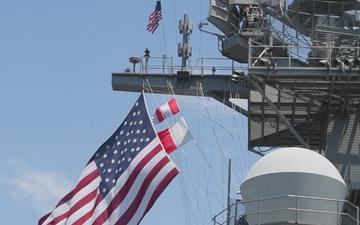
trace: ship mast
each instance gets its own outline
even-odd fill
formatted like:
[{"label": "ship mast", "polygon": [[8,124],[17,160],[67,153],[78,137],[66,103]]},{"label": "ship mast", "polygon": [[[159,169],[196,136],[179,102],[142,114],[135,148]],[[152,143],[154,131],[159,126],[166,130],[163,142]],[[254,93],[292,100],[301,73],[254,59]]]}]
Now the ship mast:
[{"label": "ship mast", "polygon": [[[168,93],[167,83],[171,83],[175,93],[182,95],[198,95],[197,88],[201,85],[203,95],[211,97],[228,106],[234,106],[228,98],[235,96],[248,99],[248,111],[236,106],[235,110],[248,116],[248,149],[259,154],[265,154],[264,149],[285,146],[305,146],[323,155],[336,165],[347,184],[351,187],[349,199],[358,206],[360,202],[360,138],[360,77],[360,45],[359,41],[360,31],[360,3],[355,0],[294,0],[288,3],[284,0],[210,0],[210,7],[208,21],[222,33],[215,35],[219,42],[219,48],[223,56],[247,66],[242,70],[234,70],[232,74],[214,74],[210,72],[196,75],[194,70],[185,63],[189,56],[188,33],[185,24],[183,30],[183,44],[179,50],[182,60],[181,69],[172,69],[166,73],[145,73],[141,71],[133,73],[113,73],[112,80],[113,89],[117,91],[141,91],[145,82],[161,93]],[[184,25],[188,19],[184,17]]]}]

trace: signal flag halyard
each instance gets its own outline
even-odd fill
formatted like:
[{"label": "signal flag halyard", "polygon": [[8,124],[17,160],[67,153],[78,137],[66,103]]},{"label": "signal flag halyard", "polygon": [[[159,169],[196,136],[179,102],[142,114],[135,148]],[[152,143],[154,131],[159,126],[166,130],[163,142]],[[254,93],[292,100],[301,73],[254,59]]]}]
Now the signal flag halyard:
[{"label": "signal flag halyard", "polygon": [[61,200],[53,211],[40,219],[38,225],[100,225],[104,224],[109,225],[137,225],[152,206],[161,193],[179,172],[176,166],[163,148],[150,120],[147,110],[143,94],[141,94],[134,106],[118,129],[115,132],[95,153],[83,171],[75,188]]},{"label": "signal flag halyard", "polygon": [[147,30],[152,33],[154,33],[158,27],[159,25],[159,23],[162,18],[161,6],[161,2],[159,1],[157,1],[155,9],[151,14],[149,17],[149,21],[147,26]]}]

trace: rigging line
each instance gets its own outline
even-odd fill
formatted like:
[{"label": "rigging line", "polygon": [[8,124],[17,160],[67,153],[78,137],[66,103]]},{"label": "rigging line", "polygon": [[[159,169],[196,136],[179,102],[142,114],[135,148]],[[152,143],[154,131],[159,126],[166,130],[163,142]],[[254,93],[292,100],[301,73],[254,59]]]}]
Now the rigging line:
[{"label": "rigging line", "polygon": [[[196,201],[197,210],[200,214],[198,215],[202,216],[203,214],[202,209],[199,204],[200,200],[198,197],[199,197],[201,193],[206,199],[209,196],[205,193],[207,192],[202,191],[202,189],[200,185],[195,183],[194,180],[194,176],[193,178],[192,173],[190,173],[188,178],[188,183],[190,183],[191,184],[186,186],[192,186],[192,188],[190,189],[192,192],[193,193],[188,193],[193,196]],[[186,157],[185,160],[183,160],[185,163],[187,168],[191,167],[188,164],[189,161]],[[215,200],[219,201],[219,200],[215,198]],[[202,182],[200,183],[204,183],[203,179]],[[215,194],[212,195],[216,196]],[[198,193],[195,192],[197,191]]]},{"label": "rigging line", "polygon": [[[216,132],[213,126],[214,125],[211,125],[211,129],[212,131],[219,149],[224,149],[221,146],[220,142],[219,141],[219,137],[218,137]],[[206,110],[207,115],[209,119],[209,121],[212,121],[211,117],[206,105],[204,105],[204,107]],[[202,84],[200,83],[199,82],[200,93],[204,96],[203,90],[202,88]],[[228,157],[225,155],[224,151],[220,151],[222,154],[224,160],[225,158],[225,162]],[[229,151],[227,149],[228,154],[229,157],[231,155]],[[226,140],[224,143],[228,145],[229,145],[229,144]],[[225,190],[226,192],[226,187]],[[224,148],[226,149],[228,148]]]},{"label": "rigging line", "polygon": [[165,24],[165,18],[166,17],[162,16],[162,20],[163,20],[161,24],[161,28],[163,29],[161,29],[163,40],[162,38],[165,50],[165,52],[163,52],[166,56],[167,54],[167,46],[166,39]]},{"label": "rigging line", "polygon": [[[203,102],[204,100],[204,95],[202,87],[200,82],[197,82],[197,88],[199,92],[202,97],[203,98],[201,102],[204,106],[204,107],[208,114],[208,118],[209,117],[209,113],[207,109],[207,108]],[[215,137],[215,138],[211,140],[213,141],[218,145],[218,149],[222,149],[215,131],[214,132],[214,127],[213,127],[210,122],[212,132]],[[226,193],[226,187],[220,179],[219,182],[219,183],[222,188],[223,186],[223,188],[222,192]],[[223,151],[220,151],[221,154],[222,152],[223,157],[226,158]],[[211,159],[213,156],[214,151],[211,151]],[[209,179],[208,182],[209,184]],[[214,146],[213,144],[212,146]],[[210,178],[209,176],[208,178]]]},{"label": "rigging line", "polygon": [[[212,167],[208,160],[205,156],[201,150],[200,146],[196,143],[195,142],[196,148],[198,151],[199,152],[198,155],[200,154],[206,163],[207,163],[210,170],[207,170],[206,167],[202,167],[204,176],[206,180],[206,184],[208,184],[208,183],[210,176],[208,176],[208,172],[211,171],[212,171]],[[206,201],[207,209],[207,215],[213,216],[212,215],[212,209],[211,211],[212,205],[210,200],[209,191],[209,186],[210,185],[206,185],[206,193],[207,197],[205,201]],[[202,126],[202,118],[200,113],[198,114],[199,116],[198,120],[199,122],[199,134],[200,134]],[[202,135],[199,135],[201,139],[200,140],[200,145],[204,144],[203,143]],[[201,97],[197,97],[198,101],[198,106],[200,105]],[[196,91],[196,95],[199,96],[199,92],[197,88]],[[202,220],[207,221],[208,218],[205,218]],[[222,182],[218,181],[220,185],[220,183]],[[219,179],[216,177],[215,175],[216,179]],[[199,110],[200,112],[200,107]]]},{"label": "rigging line", "polygon": [[[240,153],[240,155],[236,154],[241,160],[241,164],[245,166],[241,168],[244,172],[243,177],[246,173],[246,170],[247,172],[249,166],[248,161],[248,157],[245,157],[248,155],[245,155],[243,150],[246,149],[243,144],[243,140],[247,140],[246,135],[245,137],[244,132],[239,132],[237,136],[242,136],[243,138],[241,139],[237,138],[240,149],[240,151],[235,151]],[[234,126],[235,124],[238,128],[238,113],[233,110],[231,110],[232,117],[232,121],[235,121],[235,123],[232,123],[232,130],[230,135],[232,138],[233,144],[236,145],[235,143],[234,130]],[[236,95],[235,93],[235,98],[239,98],[240,94],[239,96],[238,89]],[[243,121],[242,115],[240,118]],[[237,129],[235,129],[235,132],[239,130]],[[235,104],[231,104],[234,106],[235,108]],[[230,97],[232,97],[231,94],[230,92]],[[236,119],[235,116],[235,112],[236,114]],[[242,135],[239,134],[241,133]],[[243,130],[245,130],[244,128]]]},{"label": "rigging line", "polygon": [[[196,191],[200,192],[202,189],[199,184],[196,184],[194,177],[195,173],[188,173],[188,177],[184,177],[184,185],[188,187],[191,187],[189,193],[186,193],[190,196],[190,200],[192,196],[196,201],[197,211],[201,213],[202,213],[201,208],[197,203],[199,202],[199,199],[197,197],[200,195],[196,194]],[[186,149],[183,151],[178,151],[180,152],[181,162],[184,167],[182,168],[191,168],[192,166],[193,165],[189,162],[194,158],[189,158],[186,153]],[[198,194],[200,194],[204,195],[206,197],[205,193],[202,192]],[[191,206],[189,203],[189,208],[191,208]],[[192,172],[195,169],[191,169]],[[184,191],[187,192],[187,189]],[[187,182],[187,186],[186,184]]]},{"label": "rigging line", "polygon": [[244,131],[248,130],[246,128],[245,130],[244,123],[245,119],[242,117],[241,119],[240,117],[240,122],[237,120],[235,120],[236,126],[235,132],[236,136],[243,137],[240,139],[241,138],[237,139],[237,140],[241,147],[241,152],[240,150],[241,155],[244,160],[245,168],[246,166],[246,171],[248,171],[250,166],[249,155],[247,148],[242,141],[243,140],[245,140],[247,143],[248,139],[246,134]]},{"label": "rigging line", "polygon": [[[199,55],[202,59],[202,33],[204,32],[200,32],[199,37]],[[202,0],[200,0],[199,3],[200,4],[199,11],[200,11],[199,14],[199,21],[202,21],[202,8],[203,10],[202,4]]]},{"label": "rigging line", "polygon": [[[236,129],[239,134],[241,133],[243,137],[243,139],[247,141],[248,143],[248,137],[245,132],[240,132],[242,131],[246,131],[249,129],[245,129],[244,123],[248,118],[241,116],[240,127],[241,125],[241,130],[239,130],[239,125],[238,127],[237,125],[238,129]],[[245,157],[246,166],[248,171],[251,164],[249,160],[249,157]],[[249,152],[246,146],[245,145],[241,147],[245,151],[242,151],[243,154],[244,152],[246,156],[249,156]],[[237,92],[237,98],[240,99],[240,94],[241,93]],[[241,145],[243,143],[239,140],[238,140]],[[237,119],[236,123],[239,124],[238,121]]]},{"label": "rigging line", "polygon": [[[202,156],[209,167],[210,168],[212,168],[211,165],[206,158],[202,153],[199,146],[196,142],[195,139],[194,141],[196,148],[201,155]],[[170,94],[175,95],[176,95],[172,84],[171,81],[167,81],[168,91],[169,89]],[[186,152],[187,151],[180,151],[180,154],[183,154],[186,160],[185,161],[186,164],[189,160],[187,159],[189,158]],[[199,183],[196,185],[194,185],[194,182],[191,182],[192,186],[200,191],[201,189]],[[206,199],[208,199],[208,194],[209,190],[206,191],[208,192],[201,192],[202,195],[205,195]],[[197,200],[197,205],[200,213],[201,212],[202,212],[198,203],[200,202],[198,201]],[[217,200],[221,206],[221,202],[218,198]],[[194,180],[191,175],[190,173],[190,176],[191,180]],[[219,180],[218,180],[220,184],[223,183]],[[200,180],[198,176],[198,181]],[[199,163],[195,164],[198,165],[199,165]],[[203,215],[204,217],[206,216],[204,215]],[[217,176],[216,178],[218,179]],[[207,175],[206,177],[208,177]],[[214,196],[216,196],[215,194]],[[225,187],[224,188],[225,190]]]},{"label": "rigging line", "polygon": [[[195,188],[198,189],[199,193],[200,193],[206,197],[207,197],[205,193],[202,190],[201,192],[201,187],[199,185],[195,185],[194,181],[193,183],[192,181],[191,184],[193,186],[194,190]],[[186,153],[184,155],[186,160],[184,160],[185,164],[189,164],[188,163],[190,160],[189,161]],[[222,202],[216,197],[215,193],[212,193],[215,195],[213,195],[215,199],[216,200],[220,203]],[[190,172],[189,176],[191,179],[189,180],[194,180],[192,179],[193,177],[191,173]]]},{"label": "rigging line", "polygon": [[[185,213],[189,215],[187,224],[191,225],[191,217],[194,217],[194,215],[192,215],[190,208],[190,203],[189,198],[186,191],[184,177],[182,176],[178,176],[180,177],[179,179],[180,187],[181,191],[185,194],[183,194],[186,200],[187,201],[183,201],[183,209]],[[158,105],[160,105],[157,98],[155,98],[154,93],[150,84],[147,78],[145,78],[145,85],[147,85],[150,92],[152,96],[154,102]],[[181,158],[181,156],[179,162],[181,165],[183,164]],[[166,121],[168,127],[170,127],[169,123],[170,122]]]},{"label": "rigging line", "polygon": [[171,96],[175,96],[176,95],[171,81],[169,80],[167,80],[167,84],[169,92],[170,92]]},{"label": "rigging line", "polygon": [[[239,157],[236,153],[236,156],[238,156],[237,158],[241,159],[239,160],[240,164],[240,176],[243,177],[246,175],[248,169],[245,164],[244,157],[240,156]],[[233,144],[236,145],[236,143],[233,137],[233,135],[231,139]],[[241,148],[240,151],[241,153]],[[234,151],[237,152],[239,151]],[[233,175],[234,177],[234,174]]]},{"label": "rigging line", "polygon": [[[173,86],[171,82],[172,81],[167,81],[167,87],[170,95],[174,96],[175,94],[175,90],[174,92]],[[190,195],[192,194],[196,197],[197,196],[195,192],[195,188],[196,188],[193,181],[192,174],[192,173],[189,174],[190,180],[190,185],[191,183],[193,193],[189,193]],[[184,163],[187,164],[188,164],[187,156],[185,151],[179,151],[181,161],[183,156],[185,158]],[[201,213],[201,210],[197,200],[195,204],[197,205],[198,211],[199,212]],[[173,117],[170,118],[173,120],[175,120],[175,118]],[[190,168],[191,166],[189,165],[185,165]],[[182,113],[180,110],[180,114],[182,117]],[[200,190],[200,188],[197,189]],[[196,165],[198,165],[197,163]],[[189,186],[188,184],[187,186]]]},{"label": "rigging line", "polygon": [[[204,207],[204,214],[202,218],[203,224],[208,224],[208,218],[212,216],[211,209],[210,196],[214,196],[209,194],[210,192],[208,183],[206,177],[209,177],[209,171],[212,171],[211,166],[211,165],[204,155],[200,148],[200,147],[197,143],[193,143],[196,145],[196,149],[198,150],[197,156],[198,162],[196,163],[200,164],[200,162],[204,164],[204,162],[207,163],[207,164],[210,169],[207,169],[206,166],[202,166],[199,170],[205,179],[204,180],[206,181],[204,190],[206,195],[206,197],[203,202],[207,207]],[[198,113],[199,118],[198,119],[199,122],[198,133],[201,134],[202,130],[202,118],[200,113]],[[201,139],[200,140],[200,141],[201,146],[203,142],[202,135],[200,135]],[[196,98],[200,101],[200,97]],[[214,179],[218,179],[217,177]]]},{"label": "rigging line", "polygon": [[[201,86],[199,88],[201,93]],[[215,137],[217,137],[216,133],[214,133],[215,135]],[[221,182],[222,186],[224,186],[223,182],[222,184]],[[228,144],[229,146],[229,143],[225,143]],[[205,107],[206,109],[206,106]],[[226,139],[226,138],[225,137],[225,139]],[[230,147],[229,148],[230,150]],[[230,155],[230,154],[229,153],[229,155]]]},{"label": "rigging line", "polygon": [[[177,13],[177,0],[173,0],[174,10],[174,22],[175,34],[179,33],[178,32],[178,28]],[[175,35],[176,39],[175,41],[175,45],[176,45],[180,42],[179,41],[178,35]]]},{"label": "rigging line", "polygon": [[[168,87],[170,88],[172,95],[175,95],[175,93],[173,88],[171,82],[168,82]],[[152,90],[149,82],[146,78],[147,83],[150,88],[149,88],[152,93]],[[156,99],[156,101],[158,105],[158,101]],[[196,146],[198,147],[197,143]],[[154,98],[155,100],[155,97]],[[180,113],[181,115],[181,112]],[[169,124],[168,125],[169,127]]]},{"label": "rigging line", "polygon": [[[164,48],[161,35],[161,30],[159,33],[158,31],[160,45],[161,51],[164,52]],[[161,27],[160,29],[162,29]]]},{"label": "rigging line", "polygon": [[[241,141],[241,139],[238,139],[238,142],[240,146],[241,150],[242,151],[239,151],[241,155],[241,158],[245,159],[243,161],[243,162],[245,166],[246,172],[249,168],[250,164],[248,160],[248,154],[244,151],[247,151],[246,147],[243,144],[242,140],[248,141],[245,135],[244,136],[244,132],[240,132],[239,129],[235,129],[235,134],[236,132],[237,136],[241,136],[241,133],[243,137]],[[237,120],[236,122],[237,128],[239,124]],[[242,127],[243,127],[242,122],[241,120],[240,125]],[[242,130],[244,130],[243,128]]]},{"label": "rigging line", "polygon": [[[201,155],[202,157],[205,161],[211,170],[211,167],[212,169],[211,165],[206,158],[202,152],[200,148],[195,139],[193,140],[196,147],[196,148]],[[175,95],[175,92],[172,84],[171,81],[167,81],[168,88],[171,92],[172,95]],[[220,180],[219,183],[221,183]]]},{"label": "rigging line", "polygon": [[[195,144],[196,148],[200,153],[201,157],[205,160],[206,164],[209,168],[211,170],[215,169],[211,166],[211,164],[201,151],[201,150],[198,144],[196,142]],[[226,186],[222,184],[222,181],[216,176],[212,176],[217,180],[215,181],[219,181],[217,182],[222,185],[225,190],[226,188]]]},{"label": "rigging line", "polygon": [[[235,153],[237,152],[236,150],[234,154],[238,161],[241,162],[240,174],[241,172],[242,174],[245,168],[243,167],[242,166],[244,161],[242,157]],[[231,123],[231,131],[230,135],[232,142],[234,146],[237,146],[236,142],[235,142],[233,134],[234,128],[234,123]],[[233,110],[230,110],[230,112],[232,116],[232,121],[236,120],[235,119],[234,112],[235,107],[237,107],[231,101],[231,107]],[[230,86],[230,84],[228,81],[228,87],[230,95],[230,98],[232,98],[232,94]],[[224,99],[223,99],[225,102],[226,94],[226,90],[224,90]],[[223,105],[224,111],[225,109],[225,105]],[[239,147],[241,148],[242,146],[240,145]],[[239,164],[234,164],[237,165]]]},{"label": "rigging line", "polygon": [[193,212],[190,208],[191,207],[186,207],[186,205],[189,205],[190,200],[188,196],[187,197],[186,189],[184,185],[185,182],[183,180],[184,178],[180,176],[180,178],[178,180],[179,184],[181,188],[180,188],[182,193],[183,193],[184,198],[180,198],[182,199],[183,207],[183,209],[186,215],[190,215],[185,217],[187,221],[185,222],[190,225],[191,225],[191,217],[194,217]]},{"label": "rigging line", "polygon": [[[196,174],[194,173],[190,173],[188,177],[188,183],[190,183],[190,185],[187,185],[193,187],[190,189],[192,193],[189,194],[193,196],[196,201],[197,210],[200,214],[201,215],[203,214],[200,205],[198,204],[199,202],[199,198],[200,194],[204,196],[204,197],[208,197],[202,190],[201,186],[195,182],[194,181],[194,177],[192,176]],[[187,158],[186,157],[184,161],[186,165],[187,164],[189,163]],[[187,167],[191,167],[188,165],[187,165]],[[203,180],[202,183],[204,183]],[[196,193],[197,192],[199,193]]]},{"label": "rigging line", "polygon": [[[225,140],[226,140],[225,143],[228,147],[227,146],[228,152],[228,156],[231,158],[237,159],[239,162],[243,162],[243,160],[237,153],[236,155],[236,151],[231,147],[236,146],[236,141],[235,143],[234,138],[232,132],[229,132],[231,139],[231,141],[233,145],[231,145],[226,136],[222,139]],[[243,177],[246,170],[243,166],[244,164],[245,163],[240,163],[240,168],[238,164],[235,164],[236,169],[239,170],[240,173]],[[223,114],[221,115],[223,115],[222,119],[224,119],[225,109],[226,109],[224,104],[222,108]],[[226,94],[226,86],[225,88],[223,98],[223,102],[225,102]],[[232,97],[232,95],[230,92],[230,97]],[[231,176],[234,177],[234,174]]]},{"label": "rigging line", "polygon": [[[191,186],[185,184],[188,183],[185,178],[181,178],[180,181],[182,190],[186,198],[189,199],[191,194],[191,193],[188,194],[186,189],[185,186]],[[194,184],[191,180],[194,180],[191,178],[190,182],[193,187],[192,191],[193,190],[197,189],[200,190],[202,189],[194,185]],[[185,211],[192,208],[189,202],[188,206],[184,205],[183,204],[184,210]],[[169,84],[169,91],[172,91],[172,94],[175,94],[171,83],[167,83]],[[183,164],[183,162],[187,163],[187,160],[182,160],[181,154],[182,150],[180,153],[180,163]],[[149,86],[150,93],[151,92],[153,92],[149,82],[147,80],[147,86]],[[201,210],[198,204],[197,204],[198,208],[198,211],[201,212]],[[156,99],[153,94],[154,101],[158,102],[157,101],[157,99]],[[194,197],[199,195],[196,195],[195,191],[193,193]],[[220,200],[216,199],[219,203],[220,204],[221,204]],[[207,193],[201,193],[204,195]],[[190,168],[190,167],[188,164],[187,166]],[[191,222],[191,217],[190,219],[190,224]],[[193,218],[194,220],[197,218]],[[194,215],[191,216],[194,217]],[[204,217],[206,216],[204,215],[203,215]],[[196,202],[198,203],[198,201]],[[185,156],[186,158],[186,155]]]},{"label": "rigging line", "polygon": [[[243,161],[241,160],[240,160],[237,154],[234,154],[234,151],[229,151],[234,148],[231,148],[232,145],[231,145],[226,136],[222,139],[227,141],[225,141],[225,142],[228,147],[227,150],[228,156],[231,158],[237,159],[239,161]],[[221,118],[224,122],[225,112],[225,111],[227,108],[223,103],[222,107],[222,114]],[[227,88],[226,85],[224,90],[223,97],[223,102],[224,104],[226,100],[226,94]],[[232,139],[233,144],[234,144],[233,146],[236,146],[234,139],[233,141],[233,136],[231,131],[230,130],[229,135]],[[238,167],[238,164],[235,164],[235,167],[240,171],[238,172],[243,173],[244,170],[243,169]],[[230,96],[232,96],[231,92],[230,91]]]},{"label": "rigging line", "polygon": [[[209,199],[209,189],[205,192],[201,191],[203,189],[200,187],[200,183],[199,168],[197,168],[197,183],[195,186],[195,182],[192,181],[196,180],[189,174],[191,186],[193,186],[193,194],[195,199],[197,199],[196,204],[198,209],[199,215],[199,221],[201,221],[203,217],[203,222],[205,222],[206,213],[202,213],[202,211],[200,205],[200,199],[196,198],[200,194],[204,195],[205,199]],[[167,86],[170,94],[174,96],[175,95],[176,95],[171,81],[167,81]],[[183,155],[185,159],[185,163],[188,164],[189,160],[190,161],[186,151],[180,151],[180,155]],[[199,152],[202,153],[199,147],[199,146],[196,142],[196,140],[193,140],[196,147]],[[216,199],[221,206],[221,201],[218,199]],[[198,161],[195,165],[200,165],[199,160]],[[209,177],[206,173],[205,174],[204,178]],[[206,180],[200,180],[203,182],[208,183]],[[196,194],[195,190],[198,190],[199,194]],[[207,161],[206,157],[204,157],[204,155],[201,156]],[[199,154],[197,154],[197,159],[199,159]],[[189,165],[187,165],[188,168],[192,167]],[[214,194],[213,192],[213,196],[217,196]],[[181,111],[180,114],[182,115]],[[206,171],[208,170],[203,170]]]},{"label": "rigging line", "polygon": [[[200,186],[200,173],[201,171],[199,167],[196,171],[196,178],[197,186]],[[200,165],[200,159],[199,154],[196,154],[194,158],[196,159],[196,165]],[[199,216],[200,220],[200,224],[201,222],[205,217],[206,212],[202,213],[202,212],[201,210]],[[201,207],[200,206],[200,200],[202,199],[200,199],[196,201],[198,206],[198,208],[203,208]],[[209,196],[207,192],[204,192],[205,198],[206,200]],[[196,195],[199,196],[199,193]]]}]

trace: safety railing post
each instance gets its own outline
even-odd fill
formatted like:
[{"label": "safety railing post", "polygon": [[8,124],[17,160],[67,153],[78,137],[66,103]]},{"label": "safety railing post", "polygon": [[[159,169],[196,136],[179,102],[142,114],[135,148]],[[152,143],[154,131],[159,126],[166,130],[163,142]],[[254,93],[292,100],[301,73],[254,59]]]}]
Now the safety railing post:
[{"label": "safety railing post", "polygon": [[356,206],[357,211],[356,220],[356,225],[359,225],[359,206]]},{"label": "safety railing post", "polygon": [[236,225],[237,214],[237,210],[239,202],[237,201],[236,200],[235,207],[235,211],[234,215],[235,213],[234,218],[234,225]]},{"label": "safety railing post", "polygon": [[291,68],[291,55],[289,51],[288,56],[288,67]]},{"label": "safety railing post", "polygon": [[332,47],[330,43],[329,48],[329,54],[328,52],[329,56],[328,58],[329,58],[330,67],[332,67],[332,60],[333,62],[332,57]]},{"label": "safety railing post", "polygon": [[165,74],[165,67],[167,59],[166,60],[166,55],[163,55],[162,58],[162,66],[163,74]]},{"label": "safety railing post", "polygon": [[251,60],[252,56],[252,40],[253,39],[249,38],[248,45],[249,45],[248,58],[248,68],[250,69],[252,64]]},{"label": "safety railing post", "polygon": [[201,74],[203,77],[204,73],[204,67],[202,66],[204,66],[203,62],[203,58],[201,58]]}]

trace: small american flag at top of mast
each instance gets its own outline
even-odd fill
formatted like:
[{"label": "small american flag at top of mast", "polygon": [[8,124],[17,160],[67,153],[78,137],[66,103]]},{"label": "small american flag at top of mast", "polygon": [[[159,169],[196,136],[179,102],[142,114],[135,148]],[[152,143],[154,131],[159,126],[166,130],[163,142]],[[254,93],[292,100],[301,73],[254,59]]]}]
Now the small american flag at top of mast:
[{"label": "small american flag at top of mast", "polygon": [[161,6],[161,2],[159,1],[157,1],[155,9],[151,14],[149,17],[149,21],[147,26],[147,30],[152,33],[154,33],[158,27],[159,25],[159,23],[162,18]]}]

